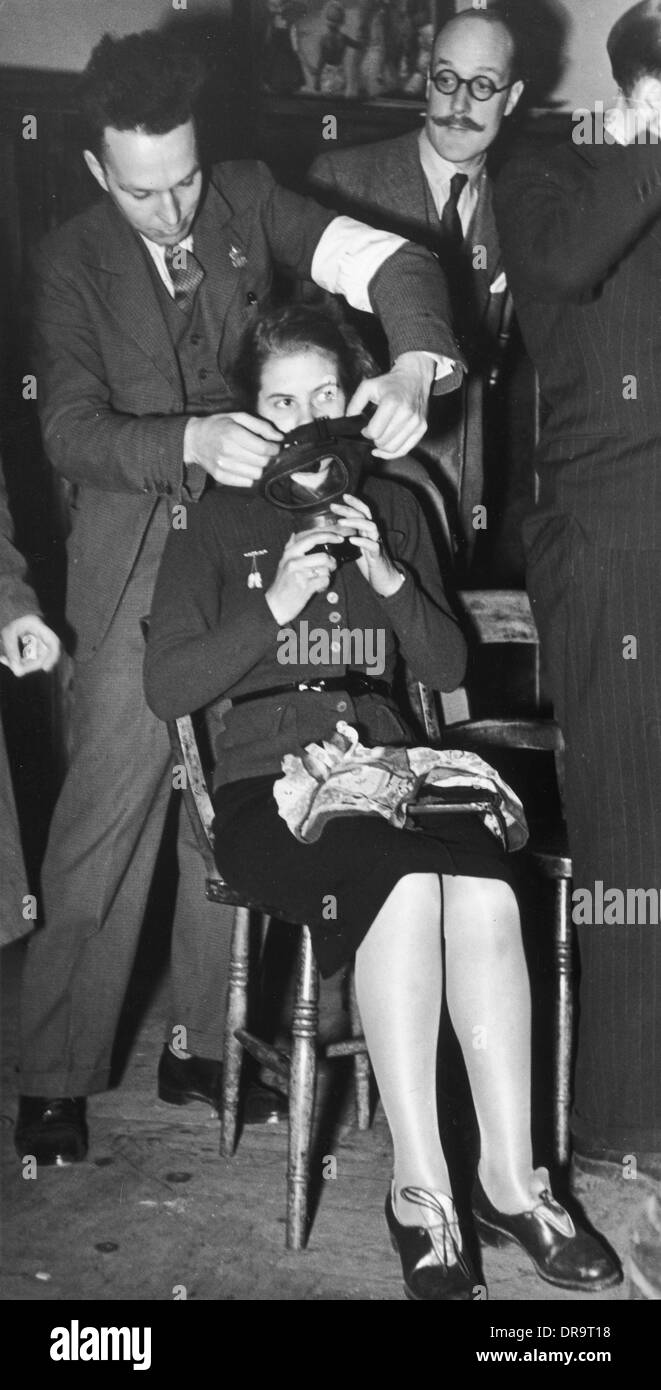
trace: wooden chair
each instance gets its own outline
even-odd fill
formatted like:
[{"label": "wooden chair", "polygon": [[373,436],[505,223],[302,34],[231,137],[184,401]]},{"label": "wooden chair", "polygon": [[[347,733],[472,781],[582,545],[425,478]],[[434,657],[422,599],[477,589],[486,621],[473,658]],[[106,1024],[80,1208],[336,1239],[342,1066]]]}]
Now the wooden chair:
[{"label": "wooden chair", "polygon": [[[304,1248],[307,1235],[310,1150],[317,1077],[319,977],[307,925],[301,923],[297,954],[296,985],[289,1052],[269,1044],[248,1030],[248,996],[252,918],[291,918],[276,905],[255,903],[230,889],[220,874],[214,860],[213,810],[193,718],[187,715],[168,725],[175,764],[185,769],[183,796],[204,864],[206,879],[206,896],[210,901],[235,907],[230,960],[224,1051],[220,1154],[230,1159],[235,1152],[238,1123],[240,1080],[244,1051],[270,1070],[289,1099],[287,1183],[286,1247],[295,1251]],[[328,1058],[353,1057],[358,1128],[365,1131],[370,1124],[370,1069],[352,982],[349,999],[351,1038],[324,1046],[323,1055]]]},{"label": "wooden chair", "polygon": [[[220,874],[214,860],[213,810],[193,718],[187,715],[168,725],[175,765],[184,770],[183,795],[204,864],[208,900],[235,907],[230,960],[225,1031],[220,1150],[223,1157],[232,1157],[236,1148],[241,1070],[244,1051],[269,1070],[289,1097],[286,1244],[292,1251],[304,1248],[307,1236],[310,1150],[317,1077],[319,977],[308,926],[301,922],[297,956],[296,985],[289,1052],[274,1046],[247,1030],[252,916],[291,920],[289,913],[274,904],[255,903],[230,889]],[[351,975],[349,1002],[351,1036],[343,1041],[327,1044],[323,1049],[324,1058],[353,1057],[358,1129],[370,1127],[370,1067]],[[448,807],[423,799],[409,808],[410,813],[441,814],[447,811],[474,813],[495,809],[491,793],[461,795]],[[414,688],[414,702],[421,715],[430,742],[438,729],[432,692],[417,682]]]}]

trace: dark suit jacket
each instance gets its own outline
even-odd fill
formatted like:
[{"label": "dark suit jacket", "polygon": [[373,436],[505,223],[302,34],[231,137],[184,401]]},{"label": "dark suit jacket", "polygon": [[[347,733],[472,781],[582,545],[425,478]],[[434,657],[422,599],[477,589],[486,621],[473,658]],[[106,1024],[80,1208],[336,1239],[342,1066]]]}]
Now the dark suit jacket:
[{"label": "dark suit jacket", "polygon": [[538,372],[546,416],[538,452],[541,516],[550,513],[572,516],[592,539],[616,548],[661,548],[661,160],[657,146],[569,145],[549,151],[527,150],[506,166],[496,188],[496,211],[508,276],[525,342]]},{"label": "dark suit jacket", "polygon": [[[35,263],[35,327],[39,405],[46,450],[58,471],[75,485],[66,613],[76,636],[76,657],[84,660],[97,650],[119,603],[151,516],[163,497],[183,502],[200,497],[208,477],[197,465],[185,470],[182,462],[186,404],[178,362],[142,243],[106,196],[99,203],[46,238]],[[333,214],[275,184],[266,167],[249,161],[215,166],[195,228],[195,248],[206,274],[218,327],[218,360],[222,372],[229,373],[244,327],[268,296],[275,265],[302,278],[309,278],[314,251]],[[410,245],[387,260],[370,284],[370,298],[386,329],[393,356],[412,349],[425,349],[458,359],[460,355],[451,333],[445,286],[431,258]],[[461,373],[438,384],[441,390],[455,389]],[[232,393],[228,382],[226,409],[232,409]]]},{"label": "dark suit jacket", "polygon": [[[503,268],[492,203],[492,181],[485,170],[468,239],[469,247],[484,246],[486,253],[486,266],[474,268],[469,278],[473,299],[468,305],[464,284],[454,296],[450,285],[453,320],[465,350],[470,374],[465,387],[471,396],[432,403],[428,431],[418,452],[432,464],[443,489],[451,518],[458,503],[453,529],[464,535],[470,552],[476,534],[472,529],[473,507],[483,500],[483,410],[482,377],[492,365],[496,353],[505,295],[490,293]],[[417,130],[391,140],[323,154],[315,160],[308,179],[313,193],[346,213],[405,236],[433,251],[443,265],[440,220],[421,165]],[[372,345],[379,354],[379,342],[372,339]]]},{"label": "dark suit jacket", "polygon": [[[23,935],[32,930],[33,922],[22,917],[22,899],[28,890],[10,769],[6,751],[3,730],[0,721],[0,881],[2,888],[0,895],[0,946]],[[16,619],[32,613],[40,613],[40,605],[27,580],[25,562],[12,543],[13,527],[8,507],[3,475],[0,467],[0,630]]]}]

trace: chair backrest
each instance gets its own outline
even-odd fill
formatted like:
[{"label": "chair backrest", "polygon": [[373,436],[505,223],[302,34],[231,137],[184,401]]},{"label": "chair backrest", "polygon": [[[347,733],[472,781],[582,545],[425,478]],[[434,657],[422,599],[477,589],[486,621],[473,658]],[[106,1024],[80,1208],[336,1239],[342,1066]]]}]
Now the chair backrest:
[{"label": "chair backrest", "polygon": [[217,874],[213,853],[214,847],[213,825],[214,810],[202,761],[194,720],[190,714],[168,722],[168,729],[175,767],[182,769],[181,787],[185,803],[207,870]]},{"label": "chair backrest", "polygon": [[[469,635],[480,645],[523,645],[533,648],[533,694],[532,707],[535,713],[539,712],[541,699],[540,680],[539,640],[527,593],[524,589],[495,590],[461,590],[456,596],[461,611],[467,620]],[[455,691],[439,695],[444,723],[450,725],[470,719],[472,714],[469,695],[465,686]]]}]

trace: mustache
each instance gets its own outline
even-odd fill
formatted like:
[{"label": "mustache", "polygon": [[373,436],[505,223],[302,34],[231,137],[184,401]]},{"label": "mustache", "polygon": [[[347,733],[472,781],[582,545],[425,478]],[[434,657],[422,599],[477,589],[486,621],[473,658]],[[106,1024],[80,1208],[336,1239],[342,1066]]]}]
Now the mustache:
[{"label": "mustache", "polygon": [[441,117],[432,117],[432,123],[437,126],[443,128],[451,126],[473,131],[478,133],[483,132],[484,126],[474,121],[468,117],[456,117],[450,116],[445,118]]}]

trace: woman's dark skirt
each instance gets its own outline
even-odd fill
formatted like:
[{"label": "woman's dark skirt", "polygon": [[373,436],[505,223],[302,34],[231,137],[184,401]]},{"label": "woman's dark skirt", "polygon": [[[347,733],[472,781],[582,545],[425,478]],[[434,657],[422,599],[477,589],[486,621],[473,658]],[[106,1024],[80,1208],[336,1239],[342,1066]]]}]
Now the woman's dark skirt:
[{"label": "woman's dark skirt", "polygon": [[496,839],[475,815],[449,813],[427,818],[424,830],[397,829],[380,817],[361,815],[338,818],[327,823],[318,841],[307,845],[298,841],[278,813],[272,790],[276,777],[269,775],[220,786],[214,795],[216,858],[220,872],[230,887],[288,921],[308,924],[320,973],[327,978],[352,958],[377,914],[400,879],[411,873],[433,873],[510,880],[508,859]]}]

